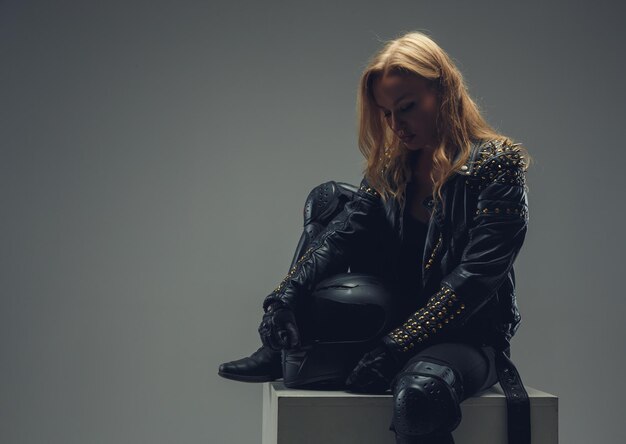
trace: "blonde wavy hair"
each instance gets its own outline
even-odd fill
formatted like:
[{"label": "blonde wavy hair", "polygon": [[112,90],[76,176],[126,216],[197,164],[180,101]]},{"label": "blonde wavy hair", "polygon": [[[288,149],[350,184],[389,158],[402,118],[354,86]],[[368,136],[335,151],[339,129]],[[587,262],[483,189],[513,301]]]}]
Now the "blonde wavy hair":
[{"label": "blonde wavy hair", "polygon": [[[433,199],[442,200],[441,188],[449,176],[467,162],[471,152],[472,143],[490,140],[499,141],[506,145],[513,144],[514,140],[499,133],[486,122],[475,102],[471,99],[461,73],[444,50],[422,31],[412,31],[387,42],[369,61],[361,76],[357,97],[358,146],[367,161],[362,173],[371,186],[379,192],[384,200],[391,198],[404,199],[404,190],[411,173],[410,151],[387,125],[382,112],[375,105],[372,86],[375,79],[386,74],[413,74],[425,78],[436,91],[439,105],[436,122],[439,143],[433,154],[433,168],[430,177],[433,182]],[[526,148],[517,142],[517,147],[525,159],[526,169],[530,164],[530,157]],[[451,163],[457,153],[461,153],[456,163]]]}]

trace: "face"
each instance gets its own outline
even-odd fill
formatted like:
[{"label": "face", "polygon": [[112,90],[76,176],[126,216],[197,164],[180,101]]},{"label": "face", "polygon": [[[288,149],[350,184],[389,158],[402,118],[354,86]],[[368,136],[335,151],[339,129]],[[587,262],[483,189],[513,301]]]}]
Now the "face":
[{"label": "face", "polygon": [[436,91],[429,87],[429,83],[425,78],[414,75],[407,75],[391,74],[375,79],[373,86],[373,95],[377,106],[383,114],[386,122],[390,128],[400,139],[409,150],[432,149],[436,147],[437,141],[436,119],[438,107]]}]

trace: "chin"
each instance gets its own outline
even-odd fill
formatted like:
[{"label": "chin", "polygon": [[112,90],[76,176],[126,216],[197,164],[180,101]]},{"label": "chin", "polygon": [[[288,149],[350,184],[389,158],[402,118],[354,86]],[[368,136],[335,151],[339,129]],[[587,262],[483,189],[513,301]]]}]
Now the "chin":
[{"label": "chin", "polygon": [[423,149],[423,146],[415,143],[412,140],[411,143],[408,144],[404,143],[404,145],[408,150],[413,151],[417,151]]},{"label": "chin", "polygon": [[436,145],[431,145],[419,142],[419,141],[412,140],[408,143],[406,143],[402,142],[407,149],[411,151],[428,150],[434,149]]}]

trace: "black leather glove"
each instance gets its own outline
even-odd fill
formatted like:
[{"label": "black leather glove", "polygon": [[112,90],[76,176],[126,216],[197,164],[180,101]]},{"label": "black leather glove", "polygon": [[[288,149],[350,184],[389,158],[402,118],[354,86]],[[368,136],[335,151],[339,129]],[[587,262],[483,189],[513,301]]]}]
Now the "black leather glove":
[{"label": "black leather glove", "polygon": [[300,347],[300,334],[297,325],[294,313],[288,306],[280,303],[272,303],[268,308],[258,329],[263,345],[264,345],[274,350],[291,349]]},{"label": "black leather glove", "polygon": [[390,389],[391,382],[397,373],[401,370],[408,359],[396,354],[381,341],[374,349],[364,354],[364,355],[348,377],[345,382],[347,390],[356,392],[369,393],[383,393]]}]

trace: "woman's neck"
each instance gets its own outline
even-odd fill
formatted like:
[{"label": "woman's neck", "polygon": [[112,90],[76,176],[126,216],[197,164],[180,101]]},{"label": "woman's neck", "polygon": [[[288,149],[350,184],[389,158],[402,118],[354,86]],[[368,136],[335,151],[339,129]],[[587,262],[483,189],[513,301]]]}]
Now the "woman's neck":
[{"label": "woman's neck", "polygon": [[412,174],[411,181],[416,181],[421,184],[431,184],[430,174],[433,168],[433,156],[434,150],[420,150],[413,153],[411,160],[411,172]]}]

